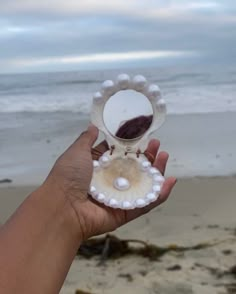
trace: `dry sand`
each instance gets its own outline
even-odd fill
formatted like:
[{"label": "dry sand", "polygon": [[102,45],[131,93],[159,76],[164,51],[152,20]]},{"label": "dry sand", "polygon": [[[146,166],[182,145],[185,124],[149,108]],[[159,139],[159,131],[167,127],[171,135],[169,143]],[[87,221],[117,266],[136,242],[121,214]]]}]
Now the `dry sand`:
[{"label": "dry sand", "polygon": [[[171,198],[167,203],[139,219],[121,228],[113,233],[120,238],[139,239],[158,245],[178,244],[186,246],[204,242],[225,241],[215,246],[197,251],[190,251],[183,253],[168,253],[158,261],[150,261],[144,258],[132,256],[106,262],[104,266],[98,266],[99,258],[88,260],[81,257],[75,259],[60,294],[75,293],[77,288],[94,294],[107,293],[117,294],[124,293],[161,293],[174,294],[182,293],[217,294],[236,293],[236,277],[227,273],[230,268],[236,264],[236,178],[232,177],[226,178],[196,178],[179,180]],[[3,223],[14,210],[35,187],[6,187],[0,186],[0,222]]]}]

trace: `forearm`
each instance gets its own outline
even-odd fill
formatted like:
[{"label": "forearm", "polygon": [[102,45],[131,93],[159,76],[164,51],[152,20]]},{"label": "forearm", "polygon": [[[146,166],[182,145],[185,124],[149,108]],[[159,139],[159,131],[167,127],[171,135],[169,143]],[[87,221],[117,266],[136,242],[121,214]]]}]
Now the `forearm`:
[{"label": "forearm", "polygon": [[49,189],[44,185],[29,196],[26,200],[6,224],[1,228],[0,235],[0,292],[5,294],[12,293],[41,293],[58,293],[61,287],[81,241],[81,236],[79,231],[76,217],[70,204],[62,193],[56,193]]}]

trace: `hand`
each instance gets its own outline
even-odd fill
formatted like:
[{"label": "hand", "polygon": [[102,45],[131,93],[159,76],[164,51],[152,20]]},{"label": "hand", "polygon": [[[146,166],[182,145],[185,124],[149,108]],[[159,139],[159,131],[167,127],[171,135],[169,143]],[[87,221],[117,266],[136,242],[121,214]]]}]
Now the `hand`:
[{"label": "hand", "polygon": [[[80,231],[82,235],[82,240],[86,240],[89,237],[112,231],[130,221],[148,212],[162,203],[167,200],[176,182],[176,178],[168,178],[164,183],[159,197],[157,201],[144,208],[139,208],[132,210],[113,209],[96,202],[87,194],[89,189],[93,171],[92,159],[96,159],[104,153],[108,147],[105,141],[100,144],[95,149],[91,149],[98,136],[98,131],[96,127],[90,126],[86,132],[82,133],[79,137],[57,161],[44,185],[54,186],[52,190],[62,192],[71,205],[78,221]],[[164,176],[166,166],[169,155],[165,152],[158,153],[160,142],[157,140],[151,140],[146,151],[147,156],[150,158],[154,166],[160,170]]]}]

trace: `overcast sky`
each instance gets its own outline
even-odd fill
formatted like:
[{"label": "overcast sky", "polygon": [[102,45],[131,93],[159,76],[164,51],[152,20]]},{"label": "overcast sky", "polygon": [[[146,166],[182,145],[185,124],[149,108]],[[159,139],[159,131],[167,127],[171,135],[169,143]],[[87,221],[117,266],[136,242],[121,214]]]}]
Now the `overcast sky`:
[{"label": "overcast sky", "polygon": [[0,0],[0,72],[12,72],[62,70],[93,68],[104,68],[125,65],[141,65],[149,62],[162,65],[179,61],[183,62],[196,60],[208,62],[235,62],[236,53],[236,0],[209,1],[205,0],[112,0],[11,0]]}]

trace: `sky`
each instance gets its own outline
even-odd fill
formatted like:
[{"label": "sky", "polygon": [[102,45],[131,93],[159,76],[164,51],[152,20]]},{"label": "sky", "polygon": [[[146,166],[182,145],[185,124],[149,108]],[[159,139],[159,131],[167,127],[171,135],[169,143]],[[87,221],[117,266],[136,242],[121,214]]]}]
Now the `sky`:
[{"label": "sky", "polygon": [[182,63],[201,62],[217,63],[226,62],[231,63],[236,61],[236,0],[230,0],[194,0],[83,0],[0,0],[0,73],[47,71],[114,68],[125,66],[141,66],[146,64],[159,65]]}]

